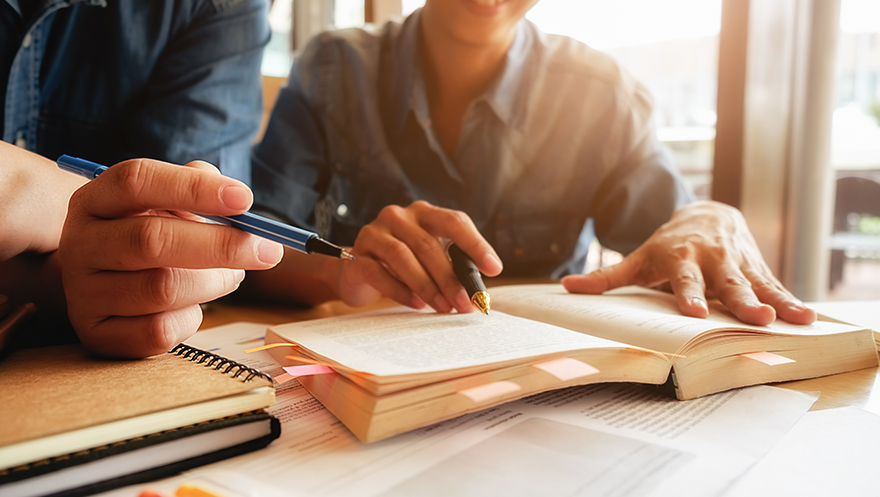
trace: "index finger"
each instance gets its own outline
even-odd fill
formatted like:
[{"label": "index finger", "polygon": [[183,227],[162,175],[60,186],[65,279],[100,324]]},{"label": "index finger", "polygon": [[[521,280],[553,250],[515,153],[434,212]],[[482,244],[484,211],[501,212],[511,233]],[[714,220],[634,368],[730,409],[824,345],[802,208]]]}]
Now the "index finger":
[{"label": "index finger", "polygon": [[97,178],[76,192],[72,201],[81,206],[87,214],[106,219],[130,216],[152,209],[191,211],[217,215],[233,215],[242,213],[250,207],[253,201],[253,195],[249,188],[241,182],[203,168],[185,167],[148,159],[133,159],[112,166]]},{"label": "index finger", "polygon": [[499,257],[492,246],[488,243],[476,227],[471,219],[463,212],[442,208],[426,209],[420,213],[419,222],[423,228],[437,238],[447,238],[453,242],[472,259],[482,273],[491,276],[497,276],[502,271],[503,266]]}]

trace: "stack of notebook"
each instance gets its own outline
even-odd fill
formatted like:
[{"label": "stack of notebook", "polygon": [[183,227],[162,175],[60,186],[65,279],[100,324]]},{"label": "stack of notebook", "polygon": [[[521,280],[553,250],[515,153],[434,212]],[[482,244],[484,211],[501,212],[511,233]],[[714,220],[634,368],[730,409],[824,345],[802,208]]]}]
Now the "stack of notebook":
[{"label": "stack of notebook", "polygon": [[204,351],[181,345],[167,354],[136,361],[112,361],[91,359],[79,345],[23,350],[0,362],[0,377],[4,383],[0,393],[0,496],[83,495],[156,479],[265,446],[280,435],[279,421],[261,410],[274,402],[274,388],[270,377],[263,373]]}]

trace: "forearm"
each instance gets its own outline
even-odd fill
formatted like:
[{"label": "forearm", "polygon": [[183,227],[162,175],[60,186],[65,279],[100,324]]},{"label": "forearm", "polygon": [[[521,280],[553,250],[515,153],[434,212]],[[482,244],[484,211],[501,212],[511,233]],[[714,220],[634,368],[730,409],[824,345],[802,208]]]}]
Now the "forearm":
[{"label": "forearm", "polygon": [[284,258],[280,264],[271,270],[263,271],[250,271],[236,294],[236,298],[265,302],[316,305],[327,301],[341,299],[338,284],[340,277],[341,266],[345,261],[319,255],[307,255],[285,247]]},{"label": "forearm", "polygon": [[27,252],[47,253],[57,249],[71,194],[84,183],[84,179],[60,170],[53,161],[0,141],[0,196],[3,200],[0,210],[0,261],[7,260]]}]

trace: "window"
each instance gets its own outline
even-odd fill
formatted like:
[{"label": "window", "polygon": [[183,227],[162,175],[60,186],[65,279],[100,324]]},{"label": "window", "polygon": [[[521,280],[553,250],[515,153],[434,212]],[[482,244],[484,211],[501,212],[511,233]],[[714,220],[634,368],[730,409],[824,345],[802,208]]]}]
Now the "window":
[{"label": "window", "polygon": [[880,87],[877,82],[880,71],[880,3],[875,0],[842,0],[836,69],[837,88],[835,106],[832,121],[832,144],[831,165],[837,193],[835,202],[834,226],[830,244],[832,249],[829,299],[863,300],[880,298],[880,197]]}]

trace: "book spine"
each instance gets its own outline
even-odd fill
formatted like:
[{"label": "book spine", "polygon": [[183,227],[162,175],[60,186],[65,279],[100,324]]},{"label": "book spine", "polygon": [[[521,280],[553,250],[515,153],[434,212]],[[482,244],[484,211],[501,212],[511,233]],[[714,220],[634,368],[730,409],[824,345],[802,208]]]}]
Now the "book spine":
[{"label": "book spine", "polygon": [[202,364],[206,367],[210,367],[225,374],[229,375],[233,378],[239,378],[244,382],[248,382],[258,377],[262,377],[271,382],[272,380],[271,376],[254,368],[250,368],[238,362],[230,360],[224,357],[181,343],[172,349],[169,353],[182,357],[198,364]]}]

